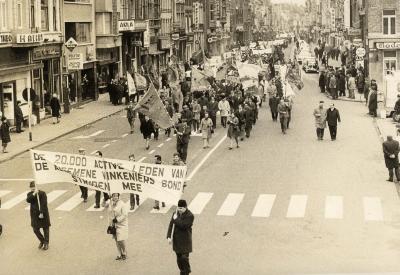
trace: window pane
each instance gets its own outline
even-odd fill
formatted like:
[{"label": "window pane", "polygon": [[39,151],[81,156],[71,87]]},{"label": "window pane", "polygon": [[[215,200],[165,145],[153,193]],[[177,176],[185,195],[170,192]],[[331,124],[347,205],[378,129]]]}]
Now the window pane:
[{"label": "window pane", "polygon": [[391,29],[390,34],[396,34],[396,33],[395,29],[396,31],[395,17],[391,17],[390,19],[390,23]]},{"label": "window pane", "polygon": [[111,13],[104,13],[104,25],[105,23],[104,29],[104,33],[106,34],[110,34],[111,32]]},{"label": "window pane", "polygon": [[22,5],[23,4],[19,3],[17,5],[17,25],[18,27],[22,27]]},{"label": "window pane", "polygon": [[103,34],[103,14],[101,13],[97,13],[96,16],[96,33],[99,34]]},{"label": "window pane", "polygon": [[384,57],[387,58],[396,58],[396,51],[384,51],[383,54],[384,52]]},{"label": "window pane", "polygon": [[5,2],[1,2],[0,10],[1,12],[0,11],[1,21],[1,28],[5,29],[7,28],[7,24],[6,9],[6,4]]},{"label": "window pane", "polygon": [[383,15],[395,15],[395,10],[383,10]]},{"label": "window pane", "polygon": [[58,60],[56,59],[54,59],[53,62],[53,73],[54,75],[58,75],[60,73],[60,69]]},{"label": "window pane", "polygon": [[49,30],[48,17],[48,8],[42,6],[41,9],[41,29],[46,31]]},{"label": "window pane", "polygon": [[388,34],[388,27],[389,19],[387,18],[383,18],[383,34]]}]

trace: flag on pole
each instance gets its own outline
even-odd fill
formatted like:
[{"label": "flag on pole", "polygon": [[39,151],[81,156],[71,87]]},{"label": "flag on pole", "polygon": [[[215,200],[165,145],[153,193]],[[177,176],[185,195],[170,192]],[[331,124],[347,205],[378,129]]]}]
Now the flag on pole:
[{"label": "flag on pole", "polygon": [[153,84],[151,83],[149,88],[145,95],[141,99],[137,104],[134,109],[135,110],[147,116],[153,120],[160,128],[165,129],[173,126],[173,122],[166,109]]},{"label": "flag on pole", "polygon": [[210,84],[207,80],[207,75],[198,69],[192,66],[191,88],[191,91],[197,91],[206,90]]},{"label": "flag on pole", "polygon": [[131,95],[135,95],[137,92],[135,84],[133,79],[130,73],[128,71],[127,76],[128,92],[129,96]]}]

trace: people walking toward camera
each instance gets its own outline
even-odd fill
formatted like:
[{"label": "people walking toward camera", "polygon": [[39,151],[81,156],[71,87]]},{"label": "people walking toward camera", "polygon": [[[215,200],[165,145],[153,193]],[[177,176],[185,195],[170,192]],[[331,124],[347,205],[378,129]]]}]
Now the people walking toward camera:
[{"label": "people walking toward camera", "polygon": [[[131,193],[130,196],[130,210],[134,210],[135,208],[135,203],[139,208],[140,202],[140,198],[138,194],[135,194]],[[130,154],[128,159],[130,160],[128,161],[135,162],[135,156],[134,154]]]},{"label": "people walking toward camera", "polygon": [[154,133],[154,125],[151,119],[146,115],[144,119],[141,121],[140,130],[142,134],[145,141],[145,147],[147,151],[150,147],[149,143],[151,138],[152,133]]},{"label": "people walking toward camera", "polygon": [[[31,191],[27,193],[27,197],[26,201],[30,204],[30,209],[31,225],[35,234],[40,242],[38,249],[48,250],[49,246],[49,227],[51,226],[48,208],[47,201],[47,196],[45,192],[37,189],[35,182],[31,180],[30,185]],[[43,235],[40,230],[41,229],[43,230]]]},{"label": "people walking toward camera", "polygon": [[110,226],[115,226],[115,235],[113,235],[114,240],[115,238],[117,249],[119,254],[116,258],[116,260],[126,260],[127,256],[126,241],[128,238],[128,210],[126,205],[120,198],[120,193],[113,193],[111,197],[111,221]]},{"label": "people walking toward camera", "polygon": [[50,104],[52,116],[53,124],[59,123],[60,122],[59,119],[61,115],[60,113],[61,109],[60,103],[58,97],[57,98],[57,94],[54,93],[52,99],[50,100]]},{"label": "people walking toward camera", "polygon": [[[161,165],[162,163],[162,159],[161,155],[155,155],[155,164]],[[154,209],[156,210],[160,210],[160,202],[157,200],[155,200],[155,204],[153,208]],[[166,206],[164,201],[163,203],[162,201],[162,204],[161,204],[163,208]]]},{"label": "people walking toward camera", "polygon": [[338,109],[336,109],[333,103],[332,103],[330,107],[326,112],[327,122],[329,129],[332,142],[336,140],[337,132],[337,127],[338,121],[340,124],[341,120],[340,115]]},{"label": "people walking toward camera", "polygon": [[135,103],[134,105],[133,100],[131,100],[126,108],[127,112],[127,116],[128,122],[130,126],[130,133],[133,134],[134,132],[134,124],[136,116],[136,111],[134,110],[135,106]]},{"label": "people walking toward camera", "polygon": [[203,149],[209,148],[209,141],[212,136],[213,130],[213,123],[207,111],[205,114],[205,116],[201,121],[200,125],[200,129],[202,133],[203,145]]},{"label": "people walking toward camera", "polygon": [[317,136],[318,140],[323,140],[324,135],[324,131],[326,127],[326,110],[325,110],[323,105],[324,103],[324,101],[320,101],[319,106],[319,107],[315,109],[313,114],[315,118],[315,123]]},{"label": "people walking toward camera", "polygon": [[[88,198],[88,188],[84,186],[79,185],[79,187],[81,191],[81,198],[83,198],[83,202],[86,203]],[[85,149],[83,148],[79,148],[78,151],[80,155],[85,155],[86,153]]]},{"label": "people walking toward camera", "polygon": [[[94,208],[97,209],[101,208],[100,207],[101,195],[102,192],[98,190],[96,190],[95,195],[95,204]],[[109,194],[107,192],[103,192],[103,202],[102,204],[104,207],[109,199]],[[98,157],[103,158],[103,155],[101,151],[97,151],[95,155]]]},{"label": "people walking toward camera", "polygon": [[236,147],[239,148],[238,137],[239,139],[240,131],[239,120],[233,112],[228,118],[227,125],[228,123],[228,131],[227,135],[230,140],[230,143],[229,150],[231,150],[233,149],[233,145],[234,139],[236,143]]},{"label": "people walking toward camera", "polygon": [[10,134],[10,125],[6,117],[3,116],[1,119],[0,134],[1,139],[2,143],[2,152],[4,153],[8,153],[8,151],[6,150],[8,143],[12,142],[11,141]]},{"label": "people walking toward camera", "polygon": [[393,140],[392,136],[388,135],[386,140],[383,144],[383,149],[385,164],[388,170],[389,174],[389,179],[386,181],[393,182],[393,179],[394,175],[393,170],[395,170],[395,173],[397,181],[400,181],[399,160],[398,155],[400,151],[399,141]]},{"label": "people walking toward camera", "polygon": [[281,127],[281,130],[284,135],[285,133],[286,135],[288,116],[289,118],[288,107],[285,103],[283,99],[281,99],[279,104],[278,105],[278,110]]}]

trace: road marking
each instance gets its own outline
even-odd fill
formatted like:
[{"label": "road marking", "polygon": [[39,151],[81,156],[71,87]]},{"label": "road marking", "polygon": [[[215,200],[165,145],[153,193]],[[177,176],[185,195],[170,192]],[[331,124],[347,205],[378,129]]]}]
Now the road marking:
[{"label": "road marking", "polygon": [[219,210],[217,214],[217,215],[222,216],[234,216],[244,197],[244,194],[242,193],[229,193],[227,197],[222,205]]},{"label": "road marking", "polygon": [[21,179],[16,178],[18,179],[8,178],[2,178],[4,179],[0,179],[0,183],[2,181],[8,182],[9,181],[32,181],[35,179],[25,179],[19,178]]},{"label": "road marking", "polygon": [[192,171],[188,177],[187,176],[187,180],[191,180],[197,172],[205,162],[211,155],[222,143],[226,138],[226,134],[206,155],[200,162]]},{"label": "road marking", "polygon": [[126,133],[121,136],[123,138],[124,138],[130,134]]},{"label": "road marking", "polygon": [[163,143],[162,143],[157,146],[159,148],[160,148],[165,144]]},{"label": "road marking", "polygon": [[146,160],[146,157],[142,157],[138,162],[142,162],[145,158]]},{"label": "road marking", "polygon": [[0,209],[6,210],[10,209],[23,201],[25,201],[27,197],[27,193],[30,191],[26,191],[7,201],[3,204],[2,205]]},{"label": "road marking", "polygon": [[156,150],[150,150],[152,151],[148,152],[149,155],[153,154],[155,151]]},{"label": "road marking", "polygon": [[100,130],[96,132],[86,136],[82,135],[71,138],[73,139],[89,139],[89,138],[97,136],[106,131],[104,130]]},{"label": "road marking", "polygon": [[275,200],[276,196],[275,194],[260,194],[257,201],[252,213],[251,216],[256,217],[269,217]]},{"label": "road marking", "polygon": [[97,150],[94,151],[89,154],[93,155],[97,153],[99,151]]},{"label": "road marking", "polygon": [[112,140],[111,143],[113,143],[117,142],[117,140]]},{"label": "road marking", "polygon": [[101,147],[103,148],[108,148],[106,147],[110,146],[110,144],[106,144]]},{"label": "road marking", "polygon": [[160,210],[153,209],[149,212],[153,214],[164,214],[168,213],[168,212],[172,206],[173,205],[168,205],[167,203],[165,207],[161,207],[161,202],[159,202],[160,208]]},{"label": "road marking", "polygon": [[327,196],[325,202],[325,218],[328,219],[342,219],[343,217],[343,197],[341,196]]},{"label": "road marking", "polygon": [[364,212],[364,217],[366,221],[382,221],[383,219],[383,215],[382,206],[380,198],[376,197],[365,197],[363,198]]},{"label": "road marking", "polygon": [[12,192],[13,191],[7,190],[0,190],[0,199],[3,195],[4,196]]},{"label": "road marking", "polygon": [[93,204],[92,206],[87,209],[86,210],[86,211],[93,212],[99,212],[104,210],[104,207],[102,206],[99,207],[101,208],[95,208],[93,207],[97,204]]},{"label": "road marking", "polygon": [[173,138],[167,138],[166,141],[168,142]]},{"label": "road marking", "polygon": [[213,193],[201,192],[199,192],[194,199],[193,199],[188,207],[193,214],[200,214],[211,199],[213,195]]},{"label": "road marking", "polygon": [[300,218],[305,216],[305,212],[307,203],[307,195],[292,195],[290,199],[290,201],[286,217],[289,218]]},{"label": "road marking", "polygon": [[[55,190],[47,194],[47,203],[49,204],[68,191],[66,190]],[[30,209],[30,205],[28,205],[25,209],[25,210],[29,210]]]},{"label": "road marking", "polygon": [[[81,197],[81,193],[79,192],[59,206],[54,210],[65,211],[70,211],[72,210],[80,204],[83,203],[83,199]],[[94,191],[88,191],[88,197],[92,196],[94,193]]]}]

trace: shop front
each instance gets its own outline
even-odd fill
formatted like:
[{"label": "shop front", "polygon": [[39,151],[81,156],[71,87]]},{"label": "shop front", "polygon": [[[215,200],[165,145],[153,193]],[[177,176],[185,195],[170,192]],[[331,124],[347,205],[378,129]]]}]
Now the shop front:
[{"label": "shop front", "polygon": [[159,37],[159,49],[164,52],[160,55],[160,69],[161,71],[166,70],[168,65],[169,57],[172,53],[171,48],[171,40],[169,36],[164,36],[166,37]]},{"label": "shop front", "polygon": [[120,61],[119,54],[119,47],[107,49],[97,49],[97,58],[98,62],[97,67],[97,80],[98,84],[99,92],[102,93],[106,92],[107,85],[111,82],[112,79],[117,79],[119,76],[119,64],[120,66],[119,59]]}]

